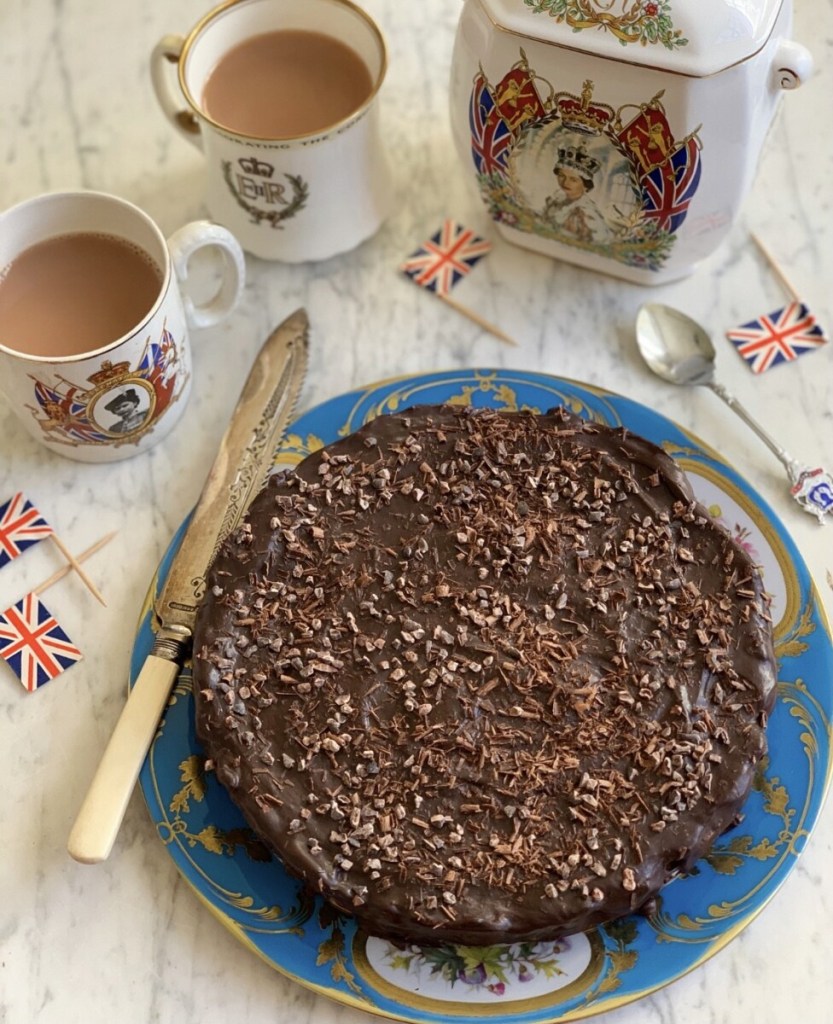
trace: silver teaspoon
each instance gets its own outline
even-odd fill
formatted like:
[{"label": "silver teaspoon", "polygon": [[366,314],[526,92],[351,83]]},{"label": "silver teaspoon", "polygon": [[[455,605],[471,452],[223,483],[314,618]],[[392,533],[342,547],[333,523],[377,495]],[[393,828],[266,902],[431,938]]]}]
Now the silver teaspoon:
[{"label": "silver teaspoon", "polygon": [[825,515],[833,512],[833,478],[822,468],[811,469],[799,463],[761,426],[726,388],[715,379],[715,350],[706,330],[685,314],[671,307],[660,304],[651,303],[641,306],[636,319],[636,338],[641,355],[651,370],[662,379],[677,385],[709,387],[753,430],[785,467],[791,483],[791,493],[804,510],[814,514],[822,524]]}]

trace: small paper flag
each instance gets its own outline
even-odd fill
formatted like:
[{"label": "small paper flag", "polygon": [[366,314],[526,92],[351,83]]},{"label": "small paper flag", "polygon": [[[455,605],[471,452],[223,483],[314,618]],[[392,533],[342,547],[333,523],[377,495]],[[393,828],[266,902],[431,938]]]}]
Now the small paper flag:
[{"label": "small paper flag", "polygon": [[740,355],[748,362],[753,373],[760,374],[780,363],[790,362],[826,343],[828,339],[807,306],[799,301],[792,301],[789,305],[726,332],[726,336],[735,346]]},{"label": "small paper flag", "polygon": [[491,243],[451,219],[446,219],[440,229],[402,264],[400,269],[417,284],[440,295],[447,295],[451,290],[491,249]]},{"label": "small paper flag", "polygon": [[52,528],[38,511],[24,496],[22,492],[18,492],[10,499],[0,506],[0,569],[19,555],[28,547],[33,545],[53,534]]},{"label": "small paper flag", "polygon": [[19,602],[0,614],[0,657],[7,661],[27,691],[32,692],[61,673],[82,658],[81,652],[76,648],[51,614],[34,593],[30,593]]}]

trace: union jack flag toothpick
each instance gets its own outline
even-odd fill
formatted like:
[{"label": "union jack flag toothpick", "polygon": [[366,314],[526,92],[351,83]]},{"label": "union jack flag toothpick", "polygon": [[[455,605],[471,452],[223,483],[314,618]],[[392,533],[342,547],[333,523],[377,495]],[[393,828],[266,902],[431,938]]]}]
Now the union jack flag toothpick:
[{"label": "union jack flag toothpick", "polygon": [[780,363],[791,362],[808,352],[818,349],[829,340],[770,250],[756,233],[752,233],[751,238],[768,262],[772,271],[779,280],[790,297],[790,304],[726,332],[727,337],[750,366],[753,373],[760,374]]},{"label": "union jack flag toothpick", "polygon": [[85,585],[102,605],[106,604],[101,594],[80,566],[78,562],[39,512],[20,491],[0,507],[0,569],[28,547],[49,536]]},{"label": "union jack flag toothpick", "polygon": [[515,341],[493,324],[450,297],[451,289],[491,250],[491,243],[477,235],[452,219],[446,219],[440,229],[425,242],[400,266],[400,270],[418,285],[434,294],[450,306],[509,345],[516,345]]},{"label": "union jack flag toothpick", "polygon": [[52,535],[53,530],[40,513],[25,497],[22,492],[18,492],[10,499],[0,506],[0,569],[19,555],[27,548]]},{"label": "union jack flag toothpick", "polygon": [[61,673],[82,658],[81,652],[76,648],[51,614],[33,592],[0,614],[0,657],[6,660],[18,676],[27,691],[32,692]]},{"label": "union jack flag toothpick", "polygon": [[415,283],[440,295],[446,295],[491,249],[491,243],[451,219],[446,219],[441,228],[426,241],[400,267]]},{"label": "union jack flag toothpick", "polygon": [[748,362],[753,373],[760,374],[780,363],[793,361],[800,356],[818,348],[827,342],[824,332],[806,305],[798,301],[792,301],[786,306],[726,332],[727,337],[737,349],[740,355]]}]

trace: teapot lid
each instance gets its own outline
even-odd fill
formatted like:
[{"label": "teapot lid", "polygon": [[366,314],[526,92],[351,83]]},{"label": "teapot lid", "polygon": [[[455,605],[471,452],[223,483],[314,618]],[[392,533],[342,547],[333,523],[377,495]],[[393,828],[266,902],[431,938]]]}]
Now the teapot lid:
[{"label": "teapot lid", "polygon": [[769,37],[784,0],[479,0],[497,26],[525,36],[613,59],[698,77],[711,75],[748,58],[763,46]]}]

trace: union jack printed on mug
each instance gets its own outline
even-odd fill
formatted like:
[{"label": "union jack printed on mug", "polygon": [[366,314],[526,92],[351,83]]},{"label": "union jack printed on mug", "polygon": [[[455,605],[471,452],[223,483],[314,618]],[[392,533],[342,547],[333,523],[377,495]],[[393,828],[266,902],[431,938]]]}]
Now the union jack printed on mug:
[{"label": "union jack printed on mug", "polygon": [[475,234],[470,230],[450,219],[446,219],[440,229],[418,249],[401,265],[400,269],[417,284],[440,295],[447,295],[451,290],[491,249],[491,243]]},{"label": "union jack printed on mug", "polygon": [[786,306],[727,332],[726,336],[735,346],[740,354],[749,364],[753,373],[760,374],[780,363],[790,362],[826,343],[828,339],[807,306],[794,300]]},{"label": "union jack printed on mug", "polygon": [[0,569],[28,547],[51,535],[53,530],[40,513],[24,496],[22,492],[18,492],[10,499],[0,506]]},{"label": "union jack printed on mug", "polygon": [[32,692],[61,673],[82,658],[81,652],[76,648],[51,614],[34,593],[30,593],[19,602],[0,614],[0,657],[6,660],[17,675],[26,690]]}]

